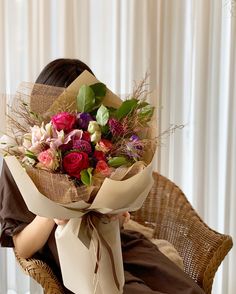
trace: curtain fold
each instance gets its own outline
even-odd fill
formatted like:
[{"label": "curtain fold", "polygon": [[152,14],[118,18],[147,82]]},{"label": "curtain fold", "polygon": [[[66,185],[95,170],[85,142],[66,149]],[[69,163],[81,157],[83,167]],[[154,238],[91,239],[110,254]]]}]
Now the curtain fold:
[{"label": "curtain fold", "polygon": [[[157,0],[102,0],[37,0],[33,1],[13,0],[0,0],[0,93],[14,93],[21,81],[34,81],[42,68],[50,61],[60,57],[79,58],[89,65],[99,79],[115,92],[125,96],[131,92],[135,81],[141,80],[147,71],[150,75],[148,79],[148,89],[153,92],[152,102],[157,106],[158,132],[165,131],[170,125],[185,124],[184,128],[164,138],[156,156],[156,167],[160,173],[170,178],[183,189],[188,198],[205,222],[218,231],[230,234],[235,240],[236,234],[236,185],[235,181],[236,169],[236,119],[234,114],[236,107],[236,0],[177,0],[173,1]],[[0,248],[0,293],[5,294],[8,289],[18,294],[30,292],[37,293],[37,287],[15,271],[15,263],[10,251]],[[234,247],[218,271],[213,290],[214,294],[235,293],[234,278],[236,259],[236,252]],[[4,129],[4,114],[7,100],[1,95],[0,106],[0,130]],[[24,283],[18,283],[19,276]]]}]

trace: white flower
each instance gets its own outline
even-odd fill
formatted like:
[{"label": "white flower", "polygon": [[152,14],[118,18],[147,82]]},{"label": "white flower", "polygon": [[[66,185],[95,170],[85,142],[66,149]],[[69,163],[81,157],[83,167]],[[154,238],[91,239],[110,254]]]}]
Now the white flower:
[{"label": "white flower", "polygon": [[101,131],[96,131],[91,135],[90,140],[91,138],[91,142],[97,143],[98,142],[101,140]]},{"label": "white flower", "polygon": [[37,155],[41,152],[42,152],[44,148],[43,149],[43,144],[39,142],[36,143],[29,148],[26,150],[28,150],[36,155]]},{"label": "white flower", "polygon": [[32,145],[39,143],[46,142],[46,140],[50,138],[52,135],[53,130],[52,129],[52,125],[53,124],[49,123],[44,126],[44,123],[42,123],[42,125],[40,127],[36,125],[35,124],[32,128],[31,126],[31,131]]},{"label": "white flower", "polygon": [[52,123],[50,122],[45,125],[46,134],[48,137],[52,137],[53,134],[53,130]]},{"label": "white flower", "polygon": [[65,138],[65,134],[63,130],[59,131],[56,131],[56,134],[53,135],[55,136],[47,141],[50,141],[50,148],[54,149],[58,149],[58,147],[64,144]]},{"label": "white flower", "polygon": [[23,142],[22,145],[25,149],[29,149],[32,145],[32,137],[31,133],[28,133],[24,134],[23,138]]},{"label": "white flower", "polygon": [[88,127],[88,132],[91,134],[95,133],[96,131],[100,131],[100,128],[97,122],[95,121],[90,121]]}]

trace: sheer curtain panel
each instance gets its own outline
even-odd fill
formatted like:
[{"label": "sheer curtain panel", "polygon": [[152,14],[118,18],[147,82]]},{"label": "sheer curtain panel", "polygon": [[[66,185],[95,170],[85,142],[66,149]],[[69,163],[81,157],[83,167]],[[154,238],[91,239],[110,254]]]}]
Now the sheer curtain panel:
[{"label": "sheer curtain panel", "polygon": [[[98,78],[114,91],[125,96],[132,91],[134,81],[139,81],[149,72],[149,90],[153,91],[152,101],[158,108],[158,133],[165,131],[170,125],[185,124],[184,128],[167,137],[163,140],[156,157],[156,167],[159,172],[171,179],[182,188],[190,201],[201,216],[213,229],[229,234],[235,239],[236,235],[236,181],[236,120],[235,116],[236,100],[236,0],[222,0],[103,0],[99,1],[95,0],[0,0],[0,92],[14,94],[20,81],[34,81],[42,68],[50,61],[58,57],[79,58],[91,67]],[[20,294],[41,292],[40,288],[21,273],[16,265],[12,251],[0,248],[0,294],[15,293]],[[236,259],[236,251],[234,247],[218,271],[214,285],[213,294],[225,293],[232,294],[236,292],[234,278]],[[0,126],[1,132],[5,127],[4,113],[10,96],[1,96],[0,105]]]}]

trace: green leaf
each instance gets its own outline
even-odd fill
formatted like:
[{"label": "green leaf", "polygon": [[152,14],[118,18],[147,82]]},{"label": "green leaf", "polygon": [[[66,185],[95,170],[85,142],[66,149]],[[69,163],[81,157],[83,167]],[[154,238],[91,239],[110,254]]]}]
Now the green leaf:
[{"label": "green leaf", "polygon": [[92,179],[92,172],[93,168],[88,168],[87,170],[85,169],[80,172],[81,178],[82,183],[87,186],[91,185]]},{"label": "green leaf", "polygon": [[117,110],[115,116],[116,114],[117,119],[119,120],[124,117],[129,113],[137,106],[138,100],[136,99],[132,99],[124,101],[121,105]]},{"label": "green leaf", "polygon": [[30,154],[25,154],[25,156],[35,160],[37,160],[37,157]]},{"label": "green leaf", "polygon": [[90,185],[89,175],[87,171],[88,170],[82,170],[80,173],[82,183],[87,186]]},{"label": "green leaf", "polygon": [[149,105],[149,103],[144,101],[142,103],[141,101],[138,105],[138,109],[142,108],[148,105]]},{"label": "green leaf", "polygon": [[148,105],[140,109],[139,113],[139,117],[144,120],[147,121],[148,121],[152,118],[154,111],[154,107],[148,104]]},{"label": "green leaf", "polygon": [[25,152],[25,156],[35,160],[37,160],[37,156],[32,152],[28,150]]},{"label": "green leaf", "polygon": [[90,112],[93,108],[95,104],[95,94],[91,87],[86,85],[82,85],[79,91],[77,98],[77,110],[80,112]]},{"label": "green leaf", "polygon": [[98,110],[97,112],[96,119],[97,123],[102,126],[105,126],[107,124],[109,117],[109,112],[107,108],[103,105],[101,105]]},{"label": "green leaf", "polygon": [[103,97],[96,96],[95,99],[95,107],[93,108],[97,108],[101,105],[103,98]]},{"label": "green leaf", "polygon": [[106,135],[107,133],[108,135],[109,130],[109,126],[107,125],[103,126],[101,126],[101,130],[102,134]]},{"label": "green leaf", "polygon": [[112,167],[118,167],[129,163],[125,157],[119,156],[121,157],[115,157],[111,158],[108,162],[108,165]]},{"label": "green leaf", "polygon": [[116,116],[115,115],[115,114],[117,110],[116,108],[112,107],[107,107],[109,111],[110,115],[110,117]]},{"label": "green leaf", "polygon": [[102,83],[96,83],[92,85],[90,85],[90,87],[94,92],[95,96],[101,98],[99,97],[104,97],[106,93],[106,85]]}]

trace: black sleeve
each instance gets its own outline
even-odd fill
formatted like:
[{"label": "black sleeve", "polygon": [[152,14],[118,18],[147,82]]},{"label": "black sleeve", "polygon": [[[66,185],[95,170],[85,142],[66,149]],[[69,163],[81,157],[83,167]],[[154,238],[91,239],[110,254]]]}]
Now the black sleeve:
[{"label": "black sleeve", "polygon": [[29,211],[17,186],[4,160],[0,180],[0,221],[1,225],[0,236],[0,243],[2,247],[13,247],[12,236],[18,233],[34,219],[35,215]]}]

